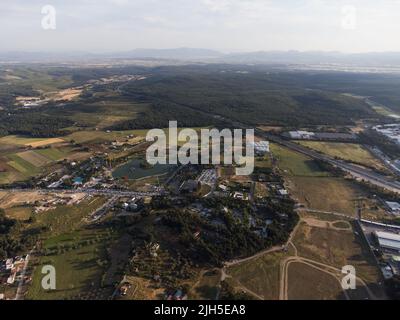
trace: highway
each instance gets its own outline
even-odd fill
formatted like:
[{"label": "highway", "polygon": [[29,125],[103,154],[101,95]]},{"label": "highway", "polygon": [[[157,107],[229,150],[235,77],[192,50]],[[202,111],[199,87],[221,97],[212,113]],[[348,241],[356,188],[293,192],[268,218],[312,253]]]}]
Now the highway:
[{"label": "highway", "polygon": [[361,168],[361,167],[348,163],[344,161],[338,160],[323,154],[314,151],[300,145],[266,133],[258,129],[256,129],[257,134],[264,137],[270,141],[277,143],[297,152],[301,153],[311,158],[321,160],[326,162],[345,171],[355,177],[366,181],[377,186],[385,188],[396,193],[400,193],[400,183],[393,178],[384,176],[370,170]]},{"label": "highway", "polygon": [[[338,160],[324,154],[319,153],[296,143],[289,141],[277,136],[269,134],[255,127],[254,131],[256,135],[264,138],[270,141],[281,145],[292,150],[303,154],[311,158],[324,161],[336,167],[341,169],[356,178],[361,179],[375,185],[396,193],[400,194],[400,183],[392,177],[387,177],[367,169],[362,168],[353,164],[348,163],[344,161]],[[249,127],[241,123],[234,121],[230,121],[233,126],[237,128],[248,129]],[[229,121],[229,119],[224,118],[224,120]]]}]

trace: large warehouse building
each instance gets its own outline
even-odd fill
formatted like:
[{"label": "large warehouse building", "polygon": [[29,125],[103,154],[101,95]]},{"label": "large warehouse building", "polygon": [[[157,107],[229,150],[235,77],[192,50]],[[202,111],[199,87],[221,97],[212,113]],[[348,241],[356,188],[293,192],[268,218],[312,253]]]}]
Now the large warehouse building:
[{"label": "large warehouse building", "polygon": [[395,233],[384,232],[380,231],[375,231],[374,233],[381,248],[384,249],[394,250],[400,252],[400,235]]}]

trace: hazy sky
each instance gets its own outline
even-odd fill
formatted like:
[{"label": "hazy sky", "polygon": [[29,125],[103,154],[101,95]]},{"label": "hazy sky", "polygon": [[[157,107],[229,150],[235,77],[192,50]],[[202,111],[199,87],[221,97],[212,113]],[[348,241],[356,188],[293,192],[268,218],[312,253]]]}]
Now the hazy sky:
[{"label": "hazy sky", "polygon": [[[120,51],[138,48],[159,48],[190,47],[215,49],[227,52],[236,51],[281,50],[329,50],[351,52],[378,51],[400,51],[400,0],[249,0],[43,0],[0,0],[0,51],[26,50],[33,51]],[[56,10],[56,30],[45,30],[41,27],[43,15],[41,10],[44,5],[53,5]]]}]

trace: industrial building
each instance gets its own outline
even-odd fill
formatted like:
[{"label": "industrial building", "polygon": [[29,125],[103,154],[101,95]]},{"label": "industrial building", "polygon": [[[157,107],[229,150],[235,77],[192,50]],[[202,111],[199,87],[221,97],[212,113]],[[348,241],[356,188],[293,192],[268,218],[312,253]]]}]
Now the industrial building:
[{"label": "industrial building", "polygon": [[379,231],[375,231],[374,234],[382,250],[383,249],[390,250],[400,252],[400,235],[395,233]]},{"label": "industrial building", "polygon": [[385,201],[385,203],[387,207],[390,211],[391,213],[396,214],[394,215],[400,214],[400,203],[397,202]]},{"label": "industrial building", "polygon": [[306,140],[311,139],[313,138],[315,134],[313,132],[303,131],[290,131],[289,134],[290,138],[295,139],[302,139]]},{"label": "industrial building", "polygon": [[324,132],[319,132],[299,131],[291,131],[284,135],[288,136],[292,139],[297,140],[305,140],[326,141],[352,141],[357,139],[357,135],[350,133],[346,133]]}]

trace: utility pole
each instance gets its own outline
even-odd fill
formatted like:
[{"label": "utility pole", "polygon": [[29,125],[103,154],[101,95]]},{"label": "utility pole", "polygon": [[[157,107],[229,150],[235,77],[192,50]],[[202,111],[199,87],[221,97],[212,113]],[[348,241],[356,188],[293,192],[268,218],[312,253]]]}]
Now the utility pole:
[{"label": "utility pole", "polygon": [[363,203],[364,197],[359,197],[355,199],[354,198],[356,210],[356,216],[359,221],[361,221],[362,217]]}]

